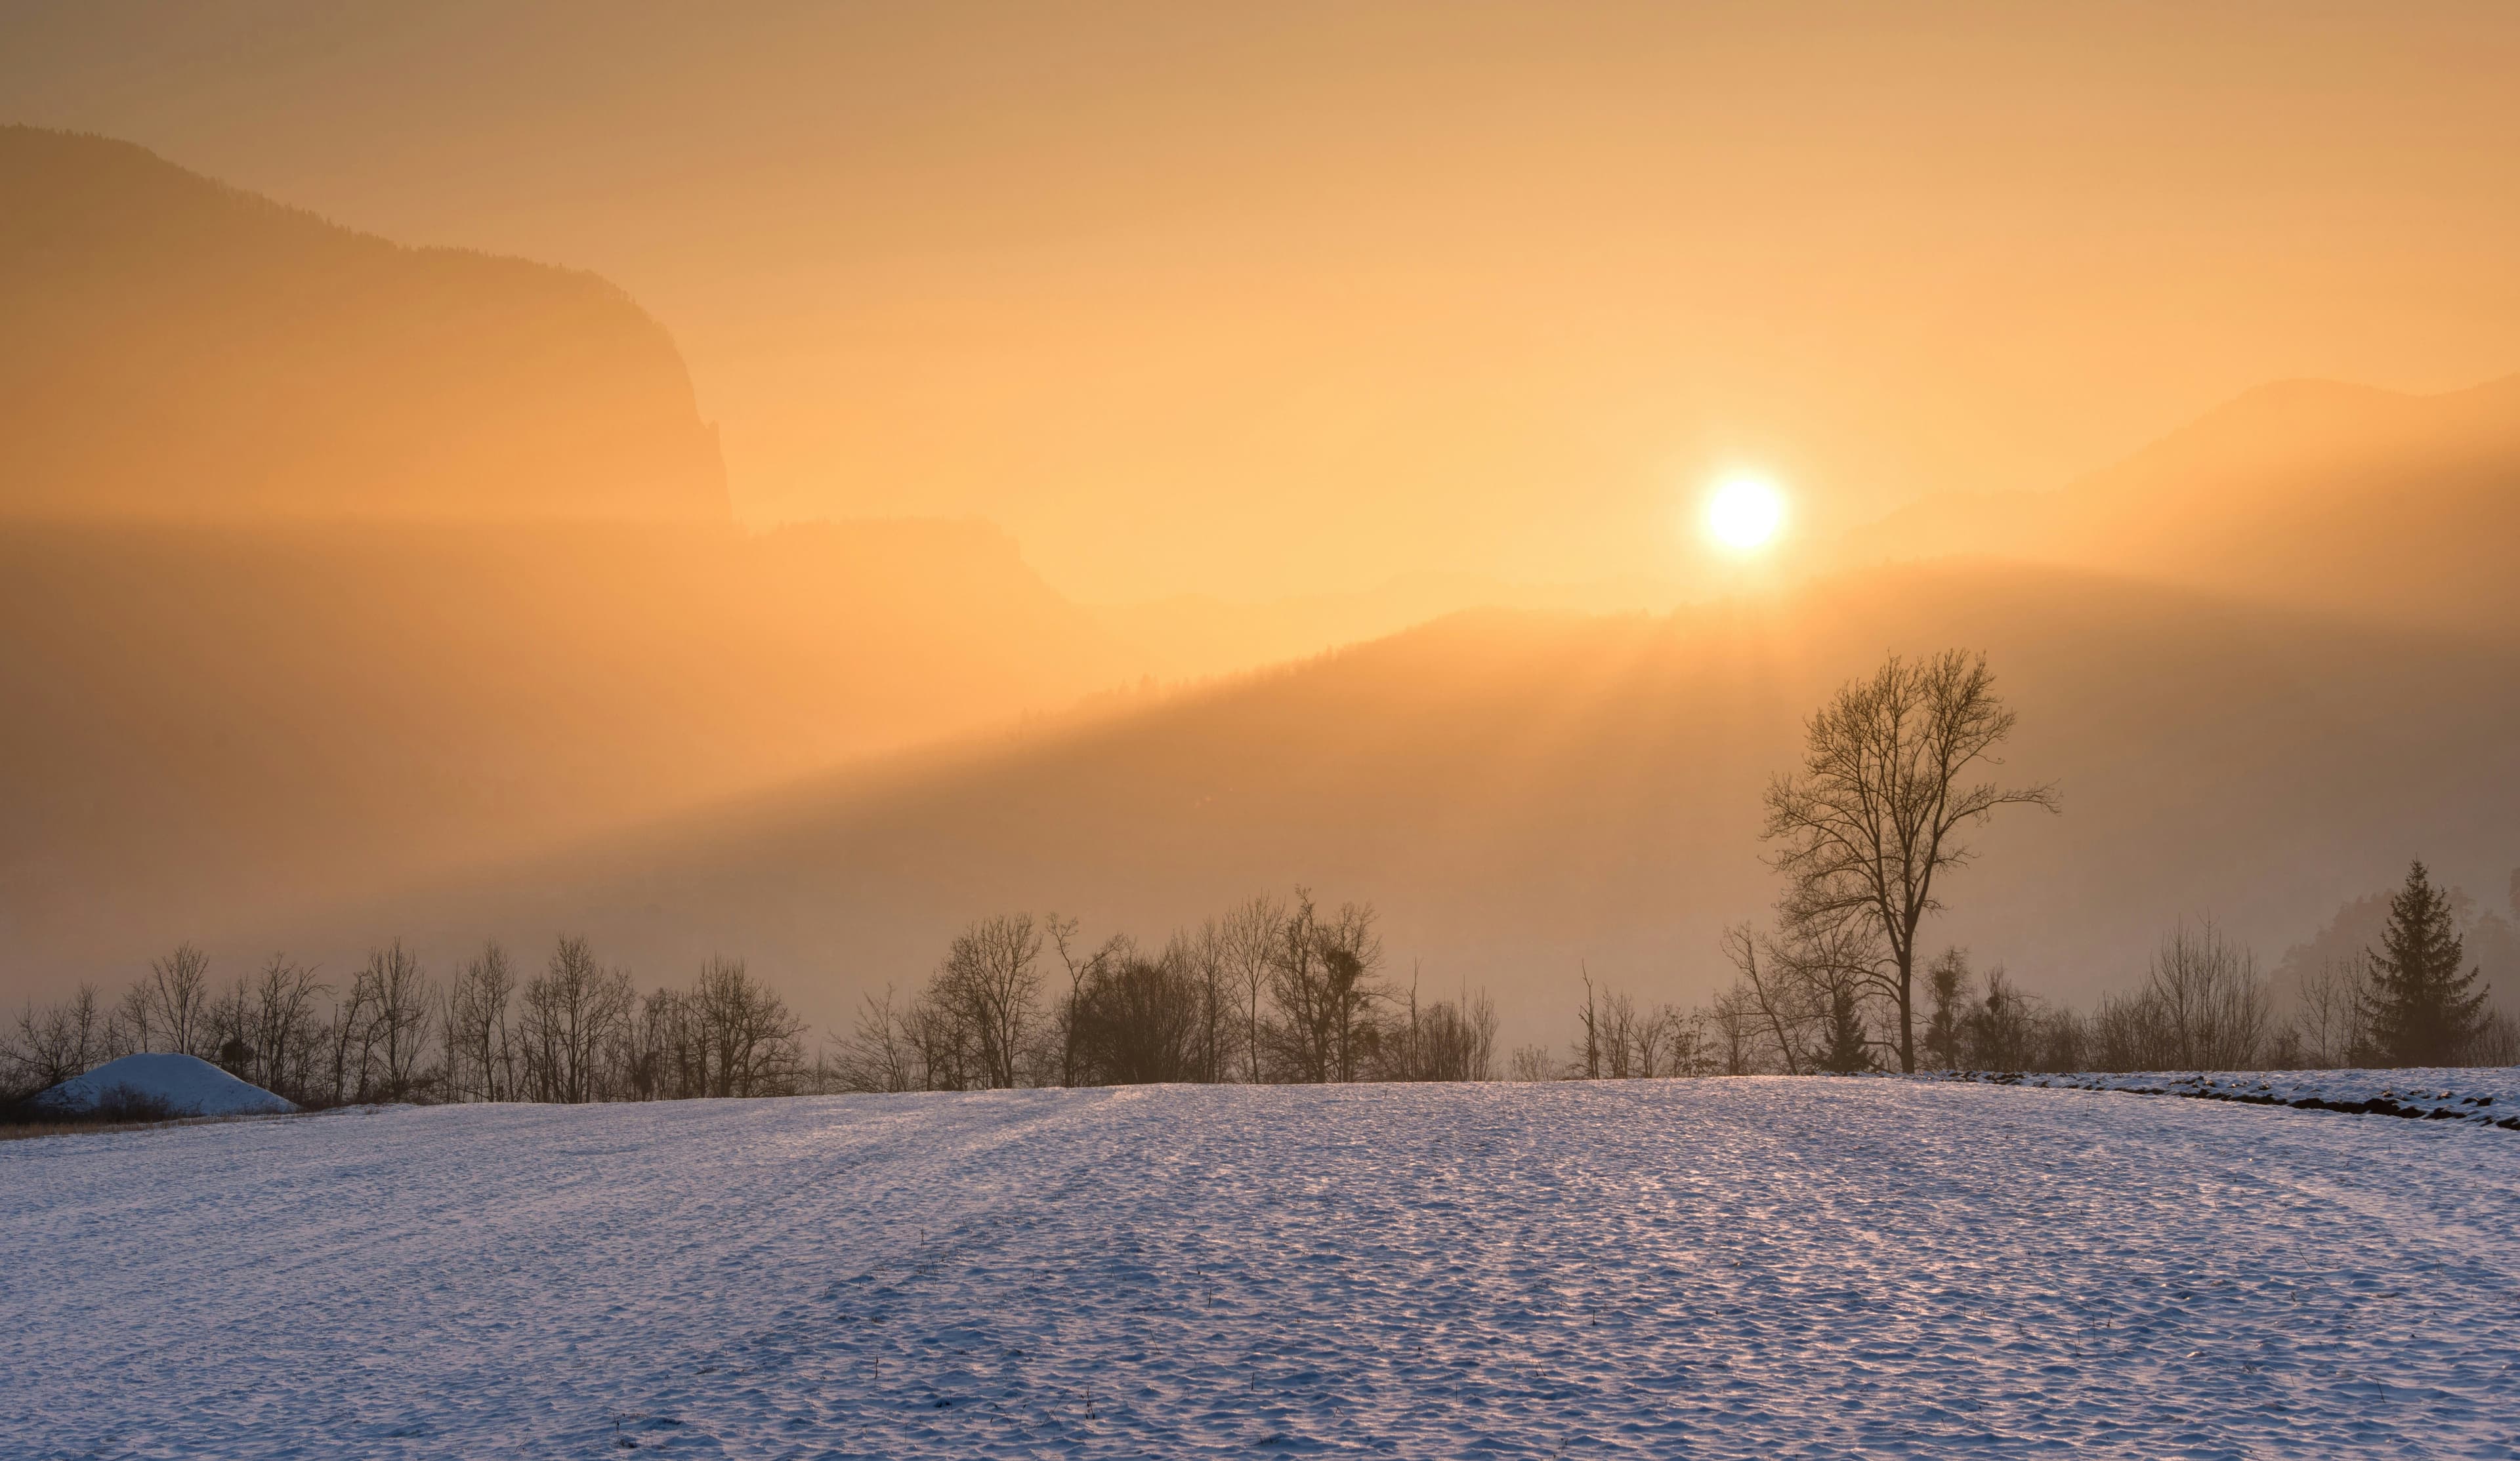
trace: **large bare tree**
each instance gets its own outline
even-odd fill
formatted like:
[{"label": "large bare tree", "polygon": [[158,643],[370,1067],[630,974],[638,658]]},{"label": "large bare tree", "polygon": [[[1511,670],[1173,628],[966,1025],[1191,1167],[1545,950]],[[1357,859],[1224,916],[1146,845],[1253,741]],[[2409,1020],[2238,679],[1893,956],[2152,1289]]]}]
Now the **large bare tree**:
[{"label": "large bare tree", "polygon": [[1283,904],[1273,896],[1261,893],[1231,910],[1220,925],[1221,953],[1231,982],[1243,1006],[1241,1040],[1245,1056],[1245,1079],[1253,1085],[1263,1081],[1262,1059],[1265,1045],[1261,1011],[1262,998],[1269,986],[1287,914]]},{"label": "large bare tree", "polygon": [[518,1034],[526,1056],[525,1085],[536,1100],[560,1103],[585,1103],[608,1098],[605,1059],[632,1018],[636,998],[627,971],[602,969],[584,937],[562,937],[543,974],[524,984]]},{"label": "large bare tree", "polygon": [[1913,988],[1918,925],[1941,907],[1936,880],[1972,859],[1959,832],[2007,805],[2059,807],[2053,783],[2015,787],[1969,779],[1975,768],[2002,764],[1992,751],[2013,730],[2017,715],[1997,696],[1984,655],[1955,650],[1914,661],[1893,655],[1869,678],[1848,683],[1808,720],[1803,767],[1768,786],[1765,837],[1778,845],[1769,860],[1790,882],[1780,909],[1787,927],[1814,937],[1852,931],[1879,938],[1878,952],[1862,977],[1868,989],[1895,1006],[1900,1069],[1915,1070]]},{"label": "large bare tree", "polygon": [[1736,970],[1738,1001],[1755,1013],[1757,1022],[1775,1045],[1786,1075],[1803,1075],[1802,1053],[1807,1043],[1806,1027],[1817,1022],[1818,1014],[1807,982],[1794,977],[1792,967],[1779,954],[1774,943],[1746,923],[1725,929],[1721,941],[1724,953]]},{"label": "large bare tree", "polygon": [[213,995],[208,984],[208,957],[198,948],[187,942],[166,958],[152,961],[149,975],[132,986],[121,999],[119,1012],[135,1049],[202,1055],[216,1053],[207,1040]]},{"label": "large bare tree", "polygon": [[511,1023],[511,1003],[518,983],[503,948],[492,941],[458,970],[448,995],[444,1018],[450,1099],[515,1100],[520,1093],[516,1071],[518,1052]]},{"label": "large bare tree", "polygon": [[998,1089],[1017,1086],[1036,1013],[1043,930],[1027,912],[984,918],[955,938],[935,982],[937,1003],[951,1014],[968,1035],[982,1084]]},{"label": "large bare tree", "polygon": [[1382,962],[1382,946],[1374,928],[1375,914],[1371,905],[1344,904],[1333,916],[1323,918],[1317,911],[1307,889],[1297,888],[1292,910],[1282,924],[1269,989],[1282,1019],[1269,1034],[1283,1074],[1296,1085],[1355,1082],[1375,1041],[1372,1009],[1385,996],[1377,976]]},{"label": "large bare tree", "polygon": [[424,1065],[430,1045],[429,1027],[436,995],[422,964],[396,938],[385,950],[373,951],[367,965],[353,976],[352,1004],[366,1014],[367,1022],[360,1036],[364,1056],[359,1091],[362,1099],[409,1100],[424,1079]]}]

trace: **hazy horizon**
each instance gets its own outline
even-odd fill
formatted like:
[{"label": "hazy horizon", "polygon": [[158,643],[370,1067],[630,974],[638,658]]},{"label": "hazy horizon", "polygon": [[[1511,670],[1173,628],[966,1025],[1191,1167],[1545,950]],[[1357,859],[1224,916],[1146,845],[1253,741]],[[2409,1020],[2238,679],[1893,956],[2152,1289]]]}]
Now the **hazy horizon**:
[{"label": "hazy horizon", "polygon": [[[405,935],[441,970],[472,942],[585,933],[654,980],[716,952],[750,956],[827,1029],[867,990],[913,983],[970,919],[1054,908],[1150,942],[1264,887],[1375,902],[1399,970],[1491,988],[1535,1035],[1582,969],[1684,1000],[1725,977],[1712,933],[1769,909],[1755,809],[1812,705],[1883,653],[1984,647],[2032,703],[2019,759],[2064,767],[2065,817],[2016,833],[1936,927],[2053,997],[2084,1000],[2137,979],[2162,927],[2212,911],[2272,962],[2421,855],[2498,917],[2520,843],[2494,830],[2516,755],[2504,694],[2520,615],[2503,546],[2520,526],[2520,198],[2493,184],[2520,130],[2502,88],[2520,23],[2482,4],[2274,14],[2023,13],[1946,3],[1889,22],[1762,11],[1337,9],[1197,16],[1124,6],[959,26],[952,9],[569,10],[23,9],[0,48],[11,339],[0,343],[0,553],[12,566],[2,675],[15,698],[0,995],[43,996],[203,939],[227,973],[275,947],[337,963]],[[2397,726],[2364,700],[2416,670],[2441,679],[2439,726]],[[1746,537],[1708,517],[1722,491],[1748,493]],[[972,810],[994,786],[1042,825]],[[1537,636],[1592,678],[1524,656]]]},{"label": "hazy horizon", "polygon": [[2520,19],[2488,2],[2236,11],[2052,9],[1942,3],[1870,19],[1786,9],[1298,7],[1247,15],[1125,5],[988,19],[957,7],[534,8],[459,5],[359,16],[303,8],[21,6],[0,58],[0,117],[130,139],[185,166],[382,236],[591,268],[654,312],[689,359],[701,416],[722,427],[730,492],[741,517],[978,516],[1007,526],[1052,585],[1084,601],[1357,593],[1414,572],[1557,584],[1636,577],[1691,584],[1707,565],[1681,524],[1707,476],[1734,467],[1777,475],[1823,536],[1933,493],[2056,488],[2263,382],[2306,376],[2440,392],[2518,372],[2520,202],[2502,177],[2520,131],[2504,83],[2520,58]]}]

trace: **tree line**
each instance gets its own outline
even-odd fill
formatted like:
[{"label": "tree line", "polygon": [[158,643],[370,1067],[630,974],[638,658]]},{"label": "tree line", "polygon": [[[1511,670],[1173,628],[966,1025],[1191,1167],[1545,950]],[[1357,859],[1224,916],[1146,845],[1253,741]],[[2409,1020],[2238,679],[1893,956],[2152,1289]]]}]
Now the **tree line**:
[{"label": "tree line", "polygon": [[1179,1083],[1313,1084],[1366,1081],[1482,1081],[1495,1078],[1496,1010],[1484,993],[1429,1001],[1389,978],[1372,906],[1352,903],[1325,910],[1300,887],[1291,900],[1260,894],[1151,948],[1120,933],[1089,946],[1074,919],[1016,912],[984,918],[961,933],[925,983],[906,996],[891,988],[870,996],[827,1066],[838,1088],[875,1092]]},{"label": "tree line", "polygon": [[[1004,912],[966,927],[922,986],[868,996],[848,1035],[807,1060],[804,1024],[738,959],[710,958],[690,986],[638,993],[628,972],[601,965],[584,939],[561,938],[539,972],[522,977],[495,943],[439,981],[397,943],[380,950],[338,990],[285,956],[217,987],[199,949],[181,947],[109,1005],[89,987],[49,1008],[27,1004],[0,1047],[0,1097],[20,1098],[125,1052],[192,1053],[307,1107],[385,1101],[590,1101],[1138,1084],[1494,1080],[1498,1015],[1485,994],[1427,1001],[1390,977],[1371,904],[1324,908],[1301,887],[1290,900],[1262,894],[1149,947],[1120,933],[1088,945],[1073,918]],[[1516,1080],[1944,1069],[2121,1071],[2520,1062],[2520,1025],[2487,1006],[2447,896],[2417,862],[2391,905],[2381,943],[2306,979],[2283,1019],[2253,954],[2210,922],[2166,934],[2139,989],[2082,1012],[2024,994],[1999,964],[1980,973],[1959,948],[1926,956],[1921,934],[1954,874],[1974,859],[1966,834],[2008,807],[2060,808],[2053,783],[2007,785],[1984,775],[2017,723],[1981,655],[1953,650],[1914,661],[1892,655],[1875,674],[1846,684],[1807,720],[1801,766],[1768,785],[1763,835],[1785,885],[1770,928],[1736,925],[1722,940],[1734,981],[1702,1007],[1645,1006],[1584,976],[1576,1040],[1565,1053],[1526,1044],[1506,1063]]]},{"label": "tree line", "polygon": [[639,991],[628,970],[605,966],[584,938],[561,937],[538,972],[525,973],[493,942],[440,979],[395,941],[338,985],[283,954],[222,985],[200,949],[181,946],[110,1001],[89,985],[51,1006],[26,1002],[0,1042],[0,1104],[12,1104],[110,1060],[138,1051],[189,1053],[310,1109],[380,1102],[597,1102],[853,1091],[969,1090],[1019,1086],[1229,1082],[1484,1081],[1496,1077],[1497,1011],[1484,993],[1432,1001],[1390,978],[1372,906],[1352,903],[1325,910],[1301,888],[1291,900],[1260,895],[1151,949],[1121,933],[1088,946],[1075,919],[1017,912],[982,918],[959,933],[926,982],[905,997],[890,989],[869,997],[847,1037],[808,1056],[806,1025],[739,959],[710,958],[688,986]]},{"label": "tree line", "polygon": [[[2486,1006],[2475,968],[2463,968],[2461,939],[2447,917],[2450,902],[2418,863],[2391,902],[2391,924],[2382,944],[2354,958],[2331,960],[2282,997],[2251,951],[2212,922],[2181,923],[2163,935],[2138,988],[2082,1010],[2024,992],[2000,964],[1978,970],[1966,950],[1948,947],[1923,963],[1915,1046],[1922,1069],[2056,1072],[2231,1071],[2520,1064],[2520,1021]],[[1611,1079],[1654,1076],[1849,1073],[1897,1068],[1896,1012],[1828,961],[1798,957],[1742,928],[1725,936],[1736,979],[1709,1001],[1688,1011],[1668,1003],[1648,1010],[1587,982],[1566,1051],[1525,1046],[1511,1060],[1518,1079]]]},{"label": "tree line", "polygon": [[283,953],[226,985],[214,980],[206,954],[189,944],[158,959],[117,998],[108,1001],[89,984],[55,1005],[25,1004],[0,1043],[0,1096],[15,1102],[127,1053],[192,1054],[308,1109],[379,1102],[535,1101],[572,1103],[795,1093],[813,1086],[814,1072],[804,1053],[805,1025],[739,959],[710,958],[688,987],[659,986],[642,995],[627,970],[604,967],[585,939],[562,937],[537,973],[520,974],[502,946],[492,942],[440,980],[397,941],[378,951],[338,987]]}]

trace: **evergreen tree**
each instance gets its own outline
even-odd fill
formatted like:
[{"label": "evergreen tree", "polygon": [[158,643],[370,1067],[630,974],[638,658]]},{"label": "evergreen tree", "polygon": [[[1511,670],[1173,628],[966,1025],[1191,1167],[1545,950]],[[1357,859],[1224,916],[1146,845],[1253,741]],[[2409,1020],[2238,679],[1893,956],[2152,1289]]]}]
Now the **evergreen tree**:
[{"label": "evergreen tree", "polygon": [[2392,898],[2381,949],[2367,952],[2372,976],[2364,1009],[2372,1041],[2382,1059],[2399,1066],[2444,1066],[2458,1058],[2483,1025],[2486,991],[2476,987],[2478,970],[2461,973],[2463,942],[2455,930],[2450,895],[2432,886],[2426,867],[2415,861],[2404,888]]},{"label": "evergreen tree", "polygon": [[1820,1069],[1837,1074],[1850,1074],[1870,1069],[1872,1065],[1867,1046],[1866,1035],[1859,1002],[1860,990],[1852,982],[1840,981],[1829,987],[1824,1029],[1829,1043],[1817,1062]]}]

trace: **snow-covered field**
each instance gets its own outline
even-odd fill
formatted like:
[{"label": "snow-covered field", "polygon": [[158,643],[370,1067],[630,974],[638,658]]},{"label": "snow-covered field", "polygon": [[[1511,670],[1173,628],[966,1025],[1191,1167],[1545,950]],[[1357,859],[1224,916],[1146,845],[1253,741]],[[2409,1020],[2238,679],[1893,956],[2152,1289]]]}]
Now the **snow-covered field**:
[{"label": "snow-covered field", "polygon": [[1283,1089],[1156,1088],[582,1108],[472,1107],[288,1118],[0,1144],[0,1447],[13,1456],[576,1456],[638,1449],[741,1456],[1139,1456],[1350,1450],[1394,1455],[2513,1455],[2520,1439],[2520,1134],[2488,1127],[2082,1091],[1898,1081],[1713,1081],[1585,1085]]}]

